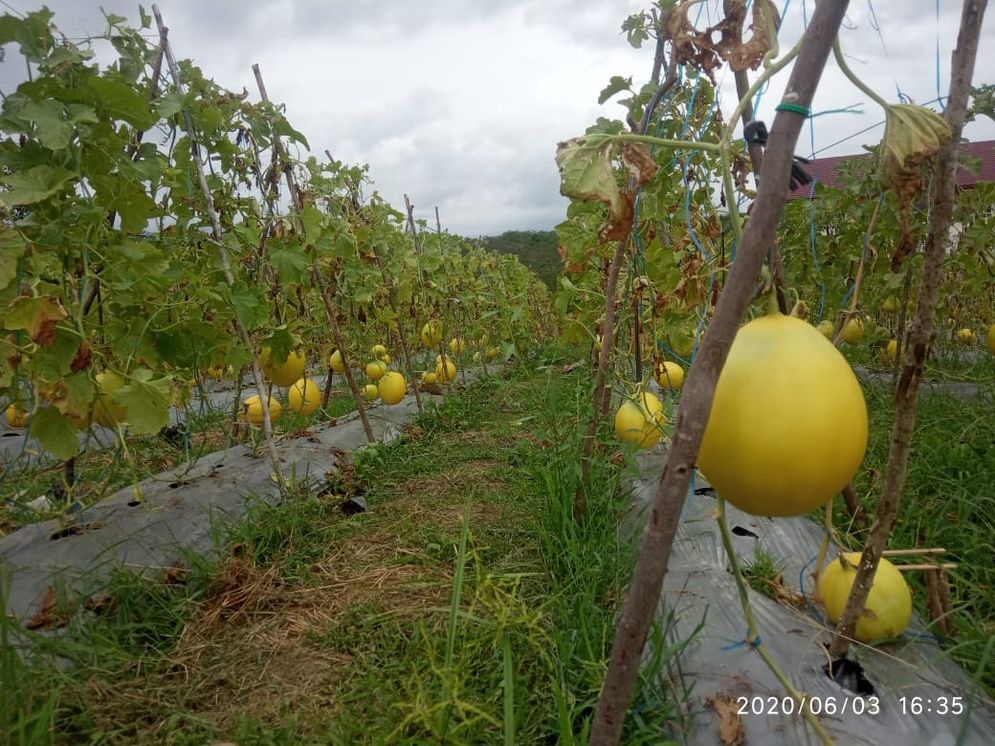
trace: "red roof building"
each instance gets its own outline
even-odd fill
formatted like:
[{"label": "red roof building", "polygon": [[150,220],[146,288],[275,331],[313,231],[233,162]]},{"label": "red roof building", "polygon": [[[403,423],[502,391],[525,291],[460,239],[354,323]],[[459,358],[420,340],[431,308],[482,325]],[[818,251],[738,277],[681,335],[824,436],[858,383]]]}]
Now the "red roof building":
[{"label": "red roof building", "polygon": [[[995,182],[995,140],[961,143],[961,152],[979,161],[980,165],[975,173],[962,165],[958,170],[956,176],[956,183],[959,188],[970,188],[980,182]],[[814,182],[833,188],[841,187],[837,170],[842,163],[860,159],[867,159],[870,164],[878,156],[868,153],[858,155],[834,156],[810,160],[809,164],[801,166],[812,176]],[[789,191],[788,199],[805,198],[810,196],[814,184],[808,184]]]}]

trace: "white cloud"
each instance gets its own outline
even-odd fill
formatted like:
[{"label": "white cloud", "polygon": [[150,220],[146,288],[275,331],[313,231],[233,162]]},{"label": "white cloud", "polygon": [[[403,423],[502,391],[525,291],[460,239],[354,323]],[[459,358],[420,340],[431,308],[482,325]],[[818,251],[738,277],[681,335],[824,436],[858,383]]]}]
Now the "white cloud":
[{"label": "white cloud", "polygon": [[[613,102],[598,107],[596,97],[612,75],[633,76],[637,84],[646,79],[652,60],[652,44],[632,50],[619,30],[623,18],[649,5],[635,0],[486,0],[434,0],[429,4],[386,0],[161,0],[160,4],[177,57],[190,58],[220,85],[257,96],[251,66],[259,62],[272,100],[286,104],[289,121],[308,137],[313,152],[322,158],[325,149],[346,163],[369,163],[375,189],[399,208],[406,192],[431,225],[437,204],[447,229],[472,235],[518,228],[549,228],[562,219],[566,200],[559,196],[554,154],[557,141],[579,134],[598,116],[621,117],[624,110]],[[882,34],[873,28],[869,5],[853,4],[841,39],[852,68],[887,99],[896,99],[896,86],[920,103],[936,97],[936,42],[941,44],[941,88],[945,93],[959,14],[958,3],[943,3],[938,25],[932,0],[912,0],[907,3],[877,3],[874,7]],[[803,134],[797,150],[802,155],[825,147],[882,119],[879,109],[850,84],[830,60],[813,107],[818,112],[862,103],[864,113],[820,115]],[[135,0],[46,0],[60,29],[72,38],[100,32],[104,25],[98,6],[138,22]],[[804,11],[813,12],[814,2],[792,2],[783,27],[782,49],[787,49],[802,31]],[[986,83],[995,67],[995,36],[991,22],[985,27],[975,80]],[[11,49],[0,68],[0,88],[9,92],[25,74]],[[784,72],[763,96],[757,116],[770,122],[787,76]],[[855,152],[881,135],[879,128],[830,148],[825,154]],[[985,120],[967,127],[971,139],[995,138],[995,125]],[[728,116],[735,103],[731,74],[723,79],[721,105]],[[718,17],[721,0],[702,3],[702,25]]]}]

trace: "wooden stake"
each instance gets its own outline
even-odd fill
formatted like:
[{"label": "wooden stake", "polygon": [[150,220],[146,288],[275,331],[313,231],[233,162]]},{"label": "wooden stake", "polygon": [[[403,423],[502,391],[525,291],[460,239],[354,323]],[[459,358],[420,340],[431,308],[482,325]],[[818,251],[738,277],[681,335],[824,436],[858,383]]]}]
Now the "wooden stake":
[{"label": "wooden stake", "polygon": [[[759,190],[735,260],[714,312],[711,324],[688,374],[676,420],[676,427],[660,482],[649,511],[638,558],[612,645],[610,662],[593,721],[590,740],[591,746],[616,746],[621,738],[625,716],[643,657],[646,640],[657,611],[670,556],[718,379],[738,328],[750,302],[770,244],[774,240],[787,195],[794,149],[805,118],[792,111],[778,111],[771,127],[771,137],[761,168]],[[787,100],[795,107],[809,107],[848,4],[846,0],[822,0],[817,3],[786,86]]]},{"label": "wooden stake", "polygon": [[[188,109],[182,111],[185,130],[190,141],[191,155],[204,203],[204,207],[212,227],[212,237],[218,249],[220,263],[226,284],[231,288],[236,285],[227,250],[223,241],[223,232],[218,215],[214,208],[212,193],[208,184],[194,125]],[[262,400],[266,390],[259,357],[248,330],[236,315],[234,321],[242,346],[253,353],[252,371],[255,386],[259,395],[263,416],[263,430],[281,497],[286,497],[286,487],[274,441],[272,423],[269,412],[269,402]],[[183,97],[186,91],[168,39],[168,29],[163,22],[158,6],[153,3],[152,7],[165,57],[176,91]]]},{"label": "wooden stake", "polygon": [[919,297],[910,332],[905,364],[895,394],[896,405],[889,457],[885,470],[883,485],[875,516],[847,602],[830,646],[830,655],[837,659],[847,653],[860,615],[863,611],[880,556],[897,518],[906,476],[918,405],[918,392],[924,373],[924,365],[935,331],[935,316],[941,288],[941,274],[951,240],[949,228],[952,220],[958,149],[967,109],[986,0],[964,0],[957,44],[952,56],[951,77],[948,101],[944,115],[951,132],[951,140],[940,148],[934,164],[934,186]]},{"label": "wooden stake", "polygon": [[959,566],[954,563],[945,563],[943,564],[917,564],[903,565],[897,564],[893,566],[900,571],[906,572],[915,571],[934,571],[950,569],[955,569]]},{"label": "wooden stake", "polygon": [[[320,292],[325,310],[344,364],[346,378],[368,441],[372,443],[375,438],[366,414],[363,398],[353,378],[349,364],[346,360],[344,340],[331,298],[323,281],[316,260],[312,265],[313,276]],[[283,169],[295,214],[299,225],[303,227],[301,216],[303,208],[300,192],[296,185],[292,169]],[[262,101],[270,103],[258,64],[253,64],[252,68]],[[285,152],[279,137],[274,135],[273,145],[275,158],[279,164]]]}]

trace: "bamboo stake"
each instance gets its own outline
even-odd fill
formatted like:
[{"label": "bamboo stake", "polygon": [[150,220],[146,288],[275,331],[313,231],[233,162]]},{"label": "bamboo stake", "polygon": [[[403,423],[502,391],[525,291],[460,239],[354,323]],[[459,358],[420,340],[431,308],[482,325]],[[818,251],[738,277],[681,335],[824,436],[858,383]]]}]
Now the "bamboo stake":
[{"label": "bamboo stake", "polygon": [[[780,252],[776,242],[772,242],[768,250],[767,262],[773,278],[780,311],[787,315],[790,311],[785,294],[787,282]],[[755,180],[758,186],[763,154],[763,149],[758,143],[748,143],[748,151]],[[750,85],[748,74],[746,70],[738,70],[733,73],[739,100],[746,98]],[[753,119],[754,113],[751,97],[742,108],[741,119],[744,126]],[[723,12],[728,17],[732,8],[732,0],[723,0]],[[737,42],[742,43],[743,25],[741,21],[735,31]]]},{"label": "bamboo stake", "polygon": [[[716,307],[709,330],[689,371],[672,441],[656,495],[650,509],[638,560],[613,642],[608,670],[593,722],[590,743],[594,746],[615,746],[619,741],[650,628],[656,612],[668,567],[668,562],[719,376],[737,330],[751,300],[769,245],[773,241],[786,198],[794,149],[805,118],[793,112],[779,110],[773,122],[770,141],[761,166],[760,187],[738,253]],[[786,86],[785,100],[796,106],[809,107],[848,4],[847,0],[820,0],[803,37],[794,67]]]},{"label": "bamboo stake", "polygon": [[395,289],[391,278],[377,248],[371,244],[372,252],[380,268],[384,283],[387,288],[388,302],[396,318],[397,327],[396,332],[396,338],[402,352],[402,358],[413,389],[418,411],[422,412],[422,405],[419,388],[416,384],[413,366],[409,349],[401,322],[402,316],[397,308]]},{"label": "bamboo stake", "polygon": [[[602,345],[597,358],[592,399],[592,415],[585,433],[581,459],[581,478],[574,497],[573,516],[576,523],[582,524],[586,510],[586,483],[590,473],[590,466],[598,426],[607,414],[611,400],[611,390],[607,376],[614,339],[614,329],[616,318],[615,300],[619,276],[628,241],[628,237],[618,241],[607,269],[607,281],[605,289],[605,316],[601,331]],[[672,59],[667,79],[657,88],[655,98],[659,100],[677,83],[676,64]],[[654,54],[653,80],[658,80],[664,46],[659,44]],[[634,128],[645,132],[653,112],[647,108],[643,122]],[[634,183],[634,179],[629,179],[630,189]]]},{"label": "bamboo stake", "polygon": [[900,571],[931,571],[938,570],[957,569],[958,565],[954,563],[945,563],[943,564],[923,564],[901,565],[894,565],[894,567]]},{"label": "bamboo stake", "polygon": [[964,0],[957,44],[952,56],[951,77],[948,101],[944,116],[951,130],[951,140],[940,148],[934,167],[934,191],[919,297],[910,333],[905,365],[896,390],[896,413],[891,438],[891,446],[882,489],[875,516],[847,602],[829,650],[831,656],[836,659],[846,654],[868,595],[881,553],[895,523],[907,474],[907,468],[918,405],[918,392],[924,370],[924,363],[934,335],[935,313],[940,291],[941,273],[951,239],[949,229],[953,213],[954,183],[959,143],[963,127],[978,48],[981,27],[987,0]]},{"label": "bamboo stake", "polygon": [[956,632],[956,628],[950,618],[952,611],[952,605],[950,595],[950,588],[943,570],[938,570],[927,574],[927,579],[931,576],[935,578],[936,587],[942,614],[938,621],[942,630],[946,636],[951,637],[955,636]]},{"label": "bamboo stake", "polygon": [[[317,262],[312,264],[313,275],[320,292],[325,310],[343,360],[346,378],[368,441],[374,443],[375,437],[367,417],[362,396],[354,379],[345,354],[343,335],[326,285],[322,282]],[[295,215],[299,225],[303,227],[301,216],[303,209],[300,193],[291,168],[283,168]],[[270,102],[258,64],[253,64],[252,68],[262,100],[266,103]],[[285,152],[279,137],[274,134],[273,141],[273,148],[277,166],[281,164]],[[331,391],[327,385],[325,391]]]},{"label": "bamboo stake", "polygon": [[[165,34],[160,34],[159,44],[154,62],[148,97],[150,103],[157,94],[165,48],[166,38]],[[81,305],[79,324],[82,329],[83,320],[87,315],[98,296],[101,283],[100,276],[95,273],[91,283],[86,289],[86,294]],[[67,488],[71,488],[75,485],[76,477],[76,456],[74,455],[63,464],[63,478]],[[144,135],[144,131],[136,131],[129,147],[130,158],[134,161],[138,159],[139,147]],[[111,210],[108,215],[108,224],[112,227],[115,220],[116,211]]]},{"label": "bamboo stake", "polygon": [[930,555],[941,554],[946,553],[947,550],[943,548],[912,548],[910,549],[901,549],[885,550],[881,552],[881,556],[885,557],[898,556],[907,556]]},{"label": "bamboo stake", "polygon": [[[222,271],[227,285],[232,288],[235,282],[226,247],[223,242],[223,232],[218,215],[213,204],[213,196],[208,185],[196,133],[189,110],[184,107],[183,112],[184,128],[190,141],[192,159],[197,175],[199,185],[212,230],[212,238],[217,246]],[[281,497],[286,497],[286,486],[275,445],[268,401],[263,400],[266,390],[262,373],[259,355],[254,346],[248,330],[236,315],[234,322],[242,345],[253,354],[252,370],[254,382],[259,396],[263,419],[263,431]],[[163,22],[158,6],[153,4],[152,9],[160,35],[166,61],[175,87],[180,96],[185,96],[186,91],[168,39],[168,29]]]},{"label": "bamboo stake", "polygon": [[344,340],[335,310],[332,305],[330,294],[326,286],[315,261],[312,265],[312,274],[325,308],[326,315],[332,328],[333,336],[343,362],[344,374],[350,390],[357,405],[357,411],[367,438],[368,442],[373,443],[376,439],[369,421],[365,407],[362,402],[361,395],[352,373],[351,363],[345,349]]}]

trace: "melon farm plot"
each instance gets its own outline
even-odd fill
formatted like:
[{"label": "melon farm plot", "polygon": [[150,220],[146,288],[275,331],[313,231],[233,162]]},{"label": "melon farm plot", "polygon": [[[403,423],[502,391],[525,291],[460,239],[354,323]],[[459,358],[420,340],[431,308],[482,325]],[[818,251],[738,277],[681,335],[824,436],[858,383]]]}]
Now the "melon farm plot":
[{"label": "melon farm plot", "polygon": [[[533,241],[519,256],[448,230],[438,209],[426,220],[407,195],[397,207],[374,189],[368,170],[315,151],[253,65],[254,91],[230,92],[176,51],[185,47],[156,5],[130,20],[107,14],[96,37],[68,38],[49,9],[0,16],[4,62],[26,68],[25,80],[4,93],[0,125],[0,724],[3,743],[238,744],[985,744],[995,743],[995,182],[986,181],[995,148],[967,141],[965,124],[995,117],[991,85],[979,79],[986,2],[964,2],[955,47],[941,51],[949,88],[927,105],[877,92],[853,70],[843,0],[783,8],[770,1],[657,2],[621,21],[624,38],[650,74],[643,80],[607,72],[598,102],[613,112],[547,149],[567,208],[552,232],[507,233]],[[832,73],[879,115],[883,128],[862,134],[865,154],[825,164],[795,155],[843,110],[821,109],[820,84]],[[558,272],[551,288],[533,270],[554,260]],[[544,235],[558,254],[534,260]]]}]

